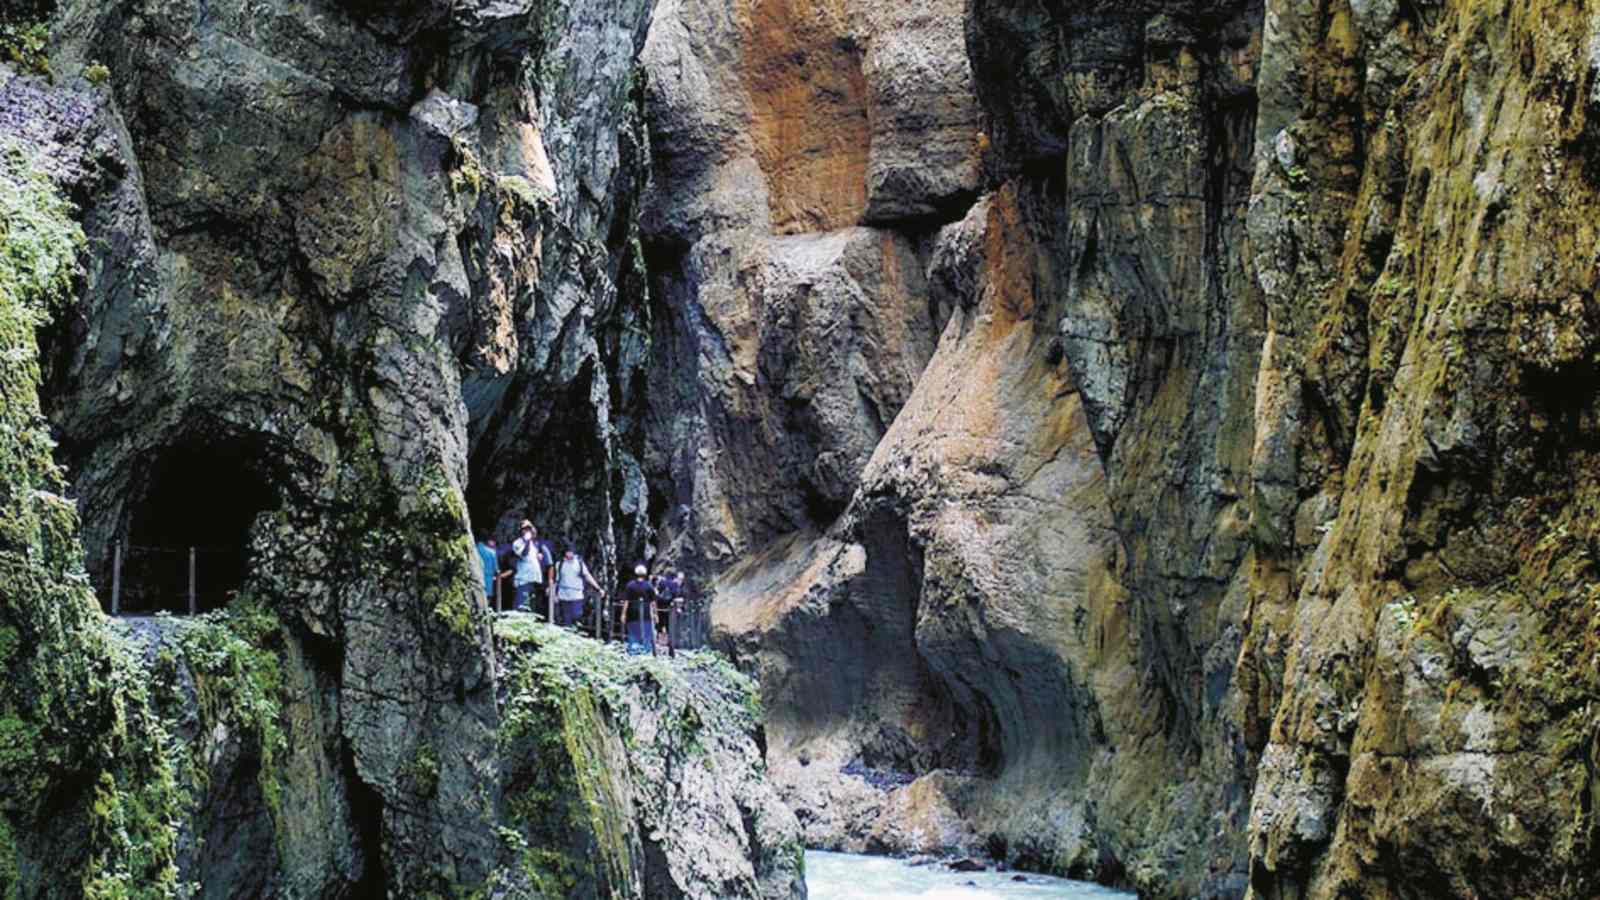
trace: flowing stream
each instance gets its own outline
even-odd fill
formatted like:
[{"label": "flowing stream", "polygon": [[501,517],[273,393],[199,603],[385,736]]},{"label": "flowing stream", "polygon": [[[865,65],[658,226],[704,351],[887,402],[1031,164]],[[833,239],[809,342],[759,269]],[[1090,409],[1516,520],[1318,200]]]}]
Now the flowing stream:
[{"label": "flowing stream", "polygon": [[[938,864],[914,866],[899,859],[811,850],[806,853],[806,880],[810,900],[911,900],[969,900],[1047,898],[1054,900],[1107,900],[1114,898],[1130,898],[1134,895],[1083,882],[1026,873],[1004,872],[957,872]],[[1013,880],[1020,873],[1025,881]]]}]

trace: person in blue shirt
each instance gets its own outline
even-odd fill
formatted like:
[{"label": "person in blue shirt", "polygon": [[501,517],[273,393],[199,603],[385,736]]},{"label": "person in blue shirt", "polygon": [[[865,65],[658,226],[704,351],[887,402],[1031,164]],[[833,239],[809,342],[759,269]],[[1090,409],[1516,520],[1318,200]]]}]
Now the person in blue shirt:
[{"label": "person in blue shirt", "polygon": [[482,566],[486,599],[492,608],[495,601],[495,582],[499,574],[498,557],[495,538],[487,534],[480,534],[477,546],[477,550]]}]

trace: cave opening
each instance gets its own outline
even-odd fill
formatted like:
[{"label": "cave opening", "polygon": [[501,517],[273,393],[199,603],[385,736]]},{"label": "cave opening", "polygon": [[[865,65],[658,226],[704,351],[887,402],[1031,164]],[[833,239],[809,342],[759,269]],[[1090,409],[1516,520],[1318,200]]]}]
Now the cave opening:
[{"label": "cave opening", "polygon": [[270,456],[264,440],[234,435],[199,435],[161,449],[132,487],[134,497],[123,538],[118,611],[125,614],[188,613],[192,594],[196,613],[224,607],[243,584],[248,573],[250,530],[259,514],[277,508],[280,500],[270,468]]}]

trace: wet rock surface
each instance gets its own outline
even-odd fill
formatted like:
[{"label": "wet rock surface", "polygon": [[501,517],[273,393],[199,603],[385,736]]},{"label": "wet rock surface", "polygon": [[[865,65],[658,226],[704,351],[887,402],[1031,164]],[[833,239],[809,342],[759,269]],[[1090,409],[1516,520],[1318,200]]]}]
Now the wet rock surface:
[{"label": "wet rock surface", "polygon": [[[645,234],[661,251],[660,295],[711,304],[712,316],[684,320],[702,396],[760,396],[760,379],[724,388],[721,348],[758,343],[765,306],[744,286],[776,234],[865,223],[913,238],[937,344],[862,467],[847,504],[778,510],[797,493],[768,475],[774,439],[717,425],[730,403],[688,431],[710,450],[666,464],[684,516],[723,543],[699,548],[722,641],[764,685],[776,777],[816,845],[861,850],[987,850],[1014,863],[1130,884],[1153,896],[1582,895],[1592,847],[1586,676],[1520,676],[1510,659],[1569,661],[1591,643],[1571,516],[1589,497],[1583,469],[1591,390],[1586,228],[1572,220],[1592,193],[1584,26],[1574,17],[1461,3],[1426,8],[1279,2],[1049,5],[985,0],[963,10],[970,78],[925,81],[976,98],[977,180],[916,225],[893,208],[897,183],[825,141],[863,102],[896,92],[871,65],[799,117],[821,174],[773,163],[758,135],[777,61],[751,36],[729,54],[695,41],[718,24],[690,3],[651,40],[712,96],[664,76],[648,110],[662,127],[656,167],[693,176],[651,206]],[[942,32],[905,25],[888,41],[871,30],[877,4],[786,6],[791,37],[845,32],[865,58]],[[918,147],[926,171],[949,171],[934,133],[886,111],[870,118],[868,149]],[[870,769],[920,776],[886,792],[855,774]],[[1535,782],[1553,785],[1565,822],[1530,800]],[[1535,833],[1562,849],[1539,860],[1524,859]],[[1515,810],[1512,830],[1468,809]],[[762,78],[742,78],[745,55],[761,56]],[[779,476],[815,494],[800,465]],[[1505,37],[1486,40],[1488,21],[1505,14]],[[807,198],[844,178],[828,205]],[[1492,876],[1469,859],[1504,861]],[[927,195],[906,185],[907,210]]]},{"label": "wet rock surface", "polygon": [[[181,775],[155,752],[166,706],[100,679],[56,706],[39,704],[49,680],[146,664],[103,643],[56,499],[71,491],[83,516],[87,569],[103,594],[111,545],[169,498],[161,472],[213,455],[260,474],[265,494],[198,486],[217,510],[237,512],[256,565],[243,589],[269,610],[297,747],[280,787],[317,815],[276,829],[280,893],[413,894],[501,880],[507,891],[793,896],[791,845],[968,856],[1115,883],[1157,897],[1591,896],[1594,892],[1594,403],[1595,31],[1584,9],[1555,3],[1344,3],[1333,0],[891,3],[866,0],[569,0],[547,3],[259,3],[123,0],[62,5],[50,45],[57,81],[0,73],[0,132],[50,190],[27,197],[83,272],[46,278],[54,308],[11,440],[28,488],[7,494],[9,565],[38,573],[0,631],[12,684],[4,712],[66,748],[37,767],[0,756],[0,770],[83,812],[93,797],[48,768],[75,754],[120,809],[170,808]],[[736,786],[698,775],[693,797],[665,789],[692,753],[667,723],[709,714],[723,689],[630,669],[625,697],[584,686],[582,702],[529,701],[545,720],[507,755],[499,739],[516,700],[477,590],[467,527],[510,523],[527,511],[549,532],[575,534],[606,576],[623,557],[657,548],[710,594],[718,644],[760,683],[769,797],[748,724],[704,724]],[[101,855],[160,882],[167,867],[250,879],[271,861],[207,851],[263,833],[262,751],[247,727],[214,736],[185,719],[175,728],[224,772],[177,829],[141,820],[142,857],[88,819],[5,801],[16,883],[37,894],[48,865],[93,883]],[[715,846],[656,836],[672,815],[706,822]],[[508,835],[490,824],[513,793],[532,804]],[[7,340],[34,359],[32,320]],[[348,853],[318,844],[318,829],[348,837]],[[529,796],[545,770],[560,790]],[[196,699],[205,677],[173,681]]]},{"label": "wet rock surface", "polygon": [[[632,76],[649,4],[440,4],[378,11],[359,4],[62,3],[50,48],[57,84],[0,70],[7,150],[50,161],[42,173],[69,195],[86,238],[72,290],[42,322],[43,401],[82,516],[89,574],[107,598],[114,542],[155,543],[150,523],[188,517],[242,522],[236,533],[195,533],[251,560],[241,591],[282,619],[277,653],[309,704],[292,712],[299,788],[219,795],[237,835],[176,816],[176,860],[154,844],[147,864],[168,878],[200,874],[213,891],[233,881],[292,896],[465,895],[494,875],[500,797],[494,652],[469,531],[535,514],[550,533],[570,533],[608,581],[619,543],[640,543],[645,506],[636,428],[621,418],[639,401],[644,289],[628,211],[646,172]],[[220,783],[250,783],[248,756],[219,749]],[[80,864],[59,859],[29,870],[28,886]],[[227,470],[182,470],[187,459],[227,459]],[[303,804],[313,818],[276,815],[277,802]],[[244,491],[219,474],[247,473],[261,490]]]},{"label": "wet rock surface", "polygon": [[618,645],[601,645],[513,612],[495,626],[504,675],[501,688],[508,821],[521,837],[499,883],[535,896],[740,897],[774,900],[805,897],[803,846],[795,819],[763,777],[759,700],[754,683],[712,653],[687,651],[672,659],[625,656]]}]

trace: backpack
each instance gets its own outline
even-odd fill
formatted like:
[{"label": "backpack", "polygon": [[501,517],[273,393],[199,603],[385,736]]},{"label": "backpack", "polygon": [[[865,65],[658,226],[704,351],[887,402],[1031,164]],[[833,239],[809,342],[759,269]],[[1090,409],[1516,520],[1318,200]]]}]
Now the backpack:
[{"label": "backpack", "polygon": [[556,585],[558,590],[562,588],[569,572],[576,572],[576,587],[582,590],[585,580],[583,576],[587,569],[582,557],[574,554],[569,567],[567,560],[558,561],[555,566],[556,573],[555,578]]}]

